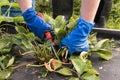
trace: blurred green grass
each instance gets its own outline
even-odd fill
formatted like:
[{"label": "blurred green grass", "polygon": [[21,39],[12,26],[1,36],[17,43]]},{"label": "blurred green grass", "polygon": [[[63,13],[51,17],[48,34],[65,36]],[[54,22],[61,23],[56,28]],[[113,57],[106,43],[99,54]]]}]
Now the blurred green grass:
[{"label": "blurred green grass", "polygon": [[[110,13],[109,19],[108,19],[106,27],[109,29],[120,29],[120,6],[119,8],[120,4],[120,0],[114,0],[112,5],[112,9]],[[40,12],[46,13],[52,16],[52,9],[51,0],[49,0],[49,3],[46,1],[47,3],[47,4],[44,3],[44,5],[38,5],[41,3],[40,0],[36,0],[37,4],[36,5],[36,9],[39,13]],[[79,8],[80,10],[80,6],[81,0],[74,0],[73,7],[73,15],[76,14],[74,15],[79,15],[80,11]],[[45,1],[45,0],[42,0],[44,1]],[[47,6],[45,6],[46,4]]]},{"label": "blurred green grass", "polygon": [[107,23],[107,28],[110,29],[120,29],[120,6],[119,8],[120,4],[120,0],[114,0],[113,2],[112,9],[110,14],[109,19]]}]

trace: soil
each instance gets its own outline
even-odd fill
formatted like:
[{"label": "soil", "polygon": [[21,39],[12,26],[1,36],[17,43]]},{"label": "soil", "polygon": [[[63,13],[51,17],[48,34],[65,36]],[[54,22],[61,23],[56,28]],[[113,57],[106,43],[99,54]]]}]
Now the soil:
[{"label": "soil", "polygon": [[113,58],[112,59],[108,61],[104,61],[99,58],[95,56],[92,56],[90,59],[92,60],[93,66],[93,68],[94,66],[96,70],[97,69],[100,74],[100,80],[120,80],[120,46],[117,47],[113,49],[112,50],[113,54]]},{"label": "soil", "polygon": [[[100,80],[120,80],[120,68],[119,70],[120,66],[120,46],[115,47],[117,48],[112,49],[113,54],[113,58],[111,60],[107,61],[105,61],[101,59],[97,56],[95,55],[90,57],[89,59],[92,61],[93,65],[94,68],[97,69],[100,74]],[[40,74],[40,70],[42,70],[45,68],[41,67],[28,67],[25,66],[21,67],[15,70],[12,74],[8,80],[69,80],[70,77],[65,77],[61,75],[54,73],[49,73],[45,78]],[[23,58],[18,58],[22,60],[22,61],[21,65],[22,64],[28,63],[35,60],[31,58],[30,59],[29,55]]]},{"label": "soil", "polygon": [[37,67],[23,66],[30,63],[34,63],[35,61],[36,60],[32,57],[35,55],[30,55],[32,54],[22,57],[18,56],[17,58],[19,62],[20,60],[19,64],[15,65],[17,66],[13,73],[11,75],[9,79],[7,80],[69,80],[69,77],[65,77],[59,74],[54,73],[50,73],[50,71],[47,76],[48,77],[43,78],[45,77],[42,77],[42,75],[40,73],[41,70],[47,70],[43,67]]},{"label": "soil", "polygon": [[9,79],[7,80],[69,80],[69,78],[67,77],[65,77],[55,73],[48,73],[50,74],[46,77],[45,78],[41,76],[39,71],[41,71],[39,70],[44,68],[29,67],[23,67],[21,68],[20,68],[13,72],[13,73]]}]

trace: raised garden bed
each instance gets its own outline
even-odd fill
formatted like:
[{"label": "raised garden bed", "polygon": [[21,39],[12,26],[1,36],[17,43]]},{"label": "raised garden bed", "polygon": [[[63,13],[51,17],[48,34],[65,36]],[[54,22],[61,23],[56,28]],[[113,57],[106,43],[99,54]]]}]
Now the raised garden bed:
[{"label": "raised garden bed", "polygon": [[[15,21],[15,25],[14,22],[3,22],[1,25],[6,24],[6,23],[11,25],[10,26],[8,25],[1,26],[1,28],[4,28],[3,31],[7,32],[6,37],[2,32],[1,37],[2,35],[4,36],[0,39],[4,41],[6,39],[11,42],[7,45],[11,47],[12,46],[13,47],[14,45],[14,48],[11,48],[7,47],[7,53],[5,53],[6,49],[6,46],[1,49],[1,52],[4,51],[4,54],[10,53],[14,53],[14,57],[10,58],[9,62],[8,62],[7,66],[12,67],[14,70],[8,80],[57,80],[76,80],[83,79],[87,80],[87,78],[96,80],[100,80],[98,78],[98,73],[94,68],[95,67],[99,72],[100,70],[100,78],[104,80],[106,79],[107,80],[106,77],[103,77],[102,70],[104,69],[110,72],[105,66],[104,68],[104,61],[106,61],[106,66],[107,65],[111,65],[111,61],[112,55],[111,51],[103,47],[108,47],[109,44],[107,43],[112,42],[108,40],[110,39],[104,39],[103,37],[102,41],[97,43],[96,34],[91,34],[91,36],[89,36],[90,44],[90,50],[88,53],[84,53],[86,54],[91,53],[89,54],[94,53],[102,51],[101,53],[98,53],[94,56],[90,55],[90,57],[88,57],[88,60],[86,59],[87,55],[83,55],[83,53],[82,52],[79,59],[78,57],[79,55],[75,57],[76,56],[73,56],[69,58],[72,63],[67,63],[63,61],[61,65],[61,60],[60,62],[58,58],[57,62],[55,59],[57,59],[55,56],[51,55],[52,51],[47,48],[49,47],[50,49],[50,43],[44,42],[46,43],[45,45],[40,43],[42,41],[38,42],[39,46],[32,40],[36,40],[36,38],[29,30],[22,27],[23,26],[25,27],[26,25],[19,26],[22,24],[20,24],[18,25]],[[51,24],[55,29],[55,31],[54,31],[57,37],[56,40],[56,42],[58,38],[58,40],[57,44],[59,44],[59,42],[63,36],[64,35],[66,35],[66,31],[68,34],[73,28],[76,24],[77,21],[75,19],[71,19],[74,20],[68,23],[70,24],[66,24],[66,22],[63,16],[58,16],[55,20],[50,17],[51,16],[45,15],[45,20]],[[52,66],[50,65],[49,67],[49,62],[51,65],[52,61],[56,61],[57,63],[57,67],[52,64]],[[62,54],[66,55],[67,51],[65,48],[62,53]],[[15,45],[17,45],[18,51],[13,51],[13,49],[17,49]],[[12,21],[14,21],[17,19],[12,18],[11,17]],[[90,61],[91,60],[94,65],[93,67]],[[45,51],[49,51],[49,55],[45,53],[48,53]],[[61,30],[63,30],[63,31],[60,36],[60,34]],[[67,56],[62,56],[62,59],[66,57]],[[58,71],[62,69],[62,68],[64,69],[60,72]],[[84,69],[84,67],[85,66],[88,68]],[[58,25],[62,27],[58,28]],[[70,69],[66,69],[67,66]],[[61,75],[65,75],[68,77],[63,76]],[[117,49],[116,47],[113,51]],[[15,53],[21,53],[19,54],[15,55],[17,54]],[[77,77],[75,78],[70,78],[72,77]],[[104,59],[104,60],[101,60],[101,58]],[[77,68],[75,65],[77,65],[78,64]],[[113,57],[114,58],[116,55],[113,56]],[[110,60],[108,61],[107,62],[106,60]],[[3,67],[2,67],[3,69],[5,68]],[[73,74],[71,74],[72,71]],[[33,50],[35,49],[36,51]],[[35,53],[33,54],[30,53]],[[14,60],[14,65],[13,63]],[[79,71],[80,68],[80,73]],[[115,74],[118,75],[120,74]],[[25,50],[25,54],[24,52]],[[23,55],[24,53],[24,57]]]}]

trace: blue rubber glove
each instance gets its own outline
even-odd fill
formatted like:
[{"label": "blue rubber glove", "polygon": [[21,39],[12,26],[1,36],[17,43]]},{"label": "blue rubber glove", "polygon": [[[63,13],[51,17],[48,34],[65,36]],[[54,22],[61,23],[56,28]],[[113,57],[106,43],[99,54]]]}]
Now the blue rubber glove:
[{"label": "blue rubber glove", "polygon": [[52,27],[47,23],[40,17],[39,17],[34,9],[35,8],[30,8],[26,10],[22,15],[24,18],[30,30],[37,36],[43,40],[44,38],[44,36],[45,32],[53,30],[52,29]]},{"label": "blue rubber glove", "polygon": [[92,29],[94,25],[94,23],[90,23],[84,20],[82,19],[84,18],[79,18],[78,23],[75,29],[62,40],[61,45],[62,46],[66,46],[68,49],[70,55],[76,52],[88,51],[89,47],[88,42],[88,36]]}]

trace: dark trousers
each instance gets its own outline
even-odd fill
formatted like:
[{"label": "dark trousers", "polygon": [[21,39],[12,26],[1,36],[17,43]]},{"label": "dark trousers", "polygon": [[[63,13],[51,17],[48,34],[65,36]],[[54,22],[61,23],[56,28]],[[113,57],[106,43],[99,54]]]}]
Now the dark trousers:
[{"label": "dark trousers", "polygon": [[67,20],[71,17],[73,10],[73,0],[52,0],[53,12],[53,18],[55,18],[59,15],[64,15]]},{"label": "dark trousers", "polygon": [[[73,0],[52,0],[53,12],[53,18],[55,18],[59,15],[64,15],[67,20],[69,20],[72,15],[73,9]],[[112,0],[101,0],[97,13],[94,21],[95,21],[96,24],[95,27],[105,27],[106,23],[107,19],[108,21],[109,14],[111,10],[112,4]]]}]

